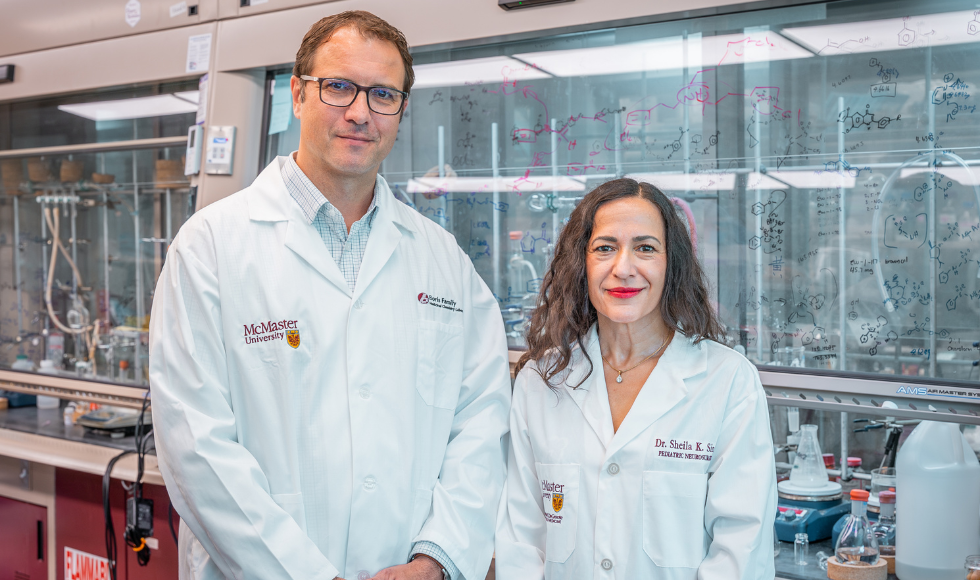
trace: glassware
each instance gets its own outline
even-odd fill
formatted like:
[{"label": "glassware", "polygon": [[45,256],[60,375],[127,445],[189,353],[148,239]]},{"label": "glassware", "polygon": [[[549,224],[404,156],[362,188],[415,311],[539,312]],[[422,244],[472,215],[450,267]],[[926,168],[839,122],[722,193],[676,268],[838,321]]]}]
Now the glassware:
[{"label": "glassware", "polygon": [[817,559],[817,565],[821,570],[826,571],[828,567],[827,561],[831,556],[826,553],[822,551],[818,551],[815,555]]},{"label": "glassware", "polygon": [[798,367],[804,367],[806,358],[805,348],[801,346],[799,347],[783,347],[776,351],[776,363],[781,366]]},{"label": "glassware", "polygon": [[790,477],[790,481],[793,485],[803,488],[821,488],[828,484],[828,478],[817,436],[817,425],[802,425],[800,429],[800,439],[794,460]]},{"label": "glassware", "polygon": [[781,544],[777,535],[775,532],[775,524],[774,527],[774,536],[773,534],[774,542],[774,558],[780,554],[781,548]]},{"label": "glassware", "polygon": [[875,565],[879,558],[879,547],[874,533],[866,516],[869,493],[863,490],[851,490],[850,495],[852,511],[846,522],[835,547],[835,555],[838,563],[853,565]]},{"label": "glassware", "polygon": [[895,467],[887,467],[883,468],[876,468],[871,471],[871,479],[870,494],[872,498],[879,497],[881,492],[889,490],[896,491],[897,473]]},{"label": "glassware", "polygon": [[808,537],[808,533],[797,533],[795,536],[794,551],[794,563],[799,566],[803,566],[807,565],[808,548],[809,546]]},{"label": "glassware", "polygon": [[510,257],[508,261],[508,275],[510,283],[509,297],[523,301],[531,291],[529,287],[530,283],[538,278],[535,267],[525,258],[522,243],[524,232],[520,231],[511,231],[509,235],[510,239]]},{"label": "glassware", "polygon": [[879,519],[872,527],[873,532],[877,541],[881,555],[894,557],[896,550],[896,526],[895,507],[896,495],[894,491],[882,490],[879,495],[880,511]]},{"label": "glassware", "polygon": [[971,555],[966,558],[964,567],[967,571],[966,580],[980,580],[980,555]]}]

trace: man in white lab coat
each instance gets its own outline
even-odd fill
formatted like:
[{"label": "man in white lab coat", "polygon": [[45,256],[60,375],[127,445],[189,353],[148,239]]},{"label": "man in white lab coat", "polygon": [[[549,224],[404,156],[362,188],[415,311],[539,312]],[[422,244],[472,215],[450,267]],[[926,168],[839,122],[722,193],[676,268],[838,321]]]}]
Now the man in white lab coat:
[{"label": "man in white lab coat", "polygon": [[497,302],[451,235],[395,199],[377,170],[393,144],[413,79],[407,45],[402,34],[379,18],[364,12],[345,12],[314,24],[299,50],[292,85],[294,111],[302,126],[299,151],[271,163],[250,187],[197,213],[181,230],[171,247],[155,293],[150,332],[150,376],[157,449],[163,478],[180,517],[180,576],[186,578],[439,580],[445,578],[483,580],[492,555],[495,516],[504,477],[503,445],[510,399],[506,342]]}]

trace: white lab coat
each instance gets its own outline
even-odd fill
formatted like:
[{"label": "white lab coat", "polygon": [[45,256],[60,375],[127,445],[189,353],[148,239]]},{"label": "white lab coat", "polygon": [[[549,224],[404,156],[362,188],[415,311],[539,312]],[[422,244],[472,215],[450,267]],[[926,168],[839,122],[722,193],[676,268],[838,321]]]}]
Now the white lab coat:
[{"label": "white lab coat", "polygon": [[451,235],[397,200],[379,175],[376,190],[378,209],[353,293],[313,227],[308,224],[280,178],[281,157],[266,168],[251,186],[198,212],[183,226],[170,249],[154,297],[150,336],[150,376],[156,444],[163,478],[182,521],[181,578],[329,579],[339,575],[354,580],[407,561],[413,542],[428,540],[441,546],[467,579],[483,579],[492,556],[494,524],[505,471],[502,439],[506,433],[511,390],[505,336],[497,302]]},{"label": "white lab coat", "polygon": [[754,580],[774,577],[773,528],[776,506],[775,472],[767,402],[756,370],[744,357],[719,344],[705,340],[698,346],[678,332],[643,387],[618,431],[614,432],[595,328],[584,342],[596,369],[578,389],[569,388],[582,380],[589,367],[577,348],[569,375],[557,394],[548,388],[529,363],[516,378],[511,417],[511,445],[506,486],[497,525],[496,572],[501,579]]}]

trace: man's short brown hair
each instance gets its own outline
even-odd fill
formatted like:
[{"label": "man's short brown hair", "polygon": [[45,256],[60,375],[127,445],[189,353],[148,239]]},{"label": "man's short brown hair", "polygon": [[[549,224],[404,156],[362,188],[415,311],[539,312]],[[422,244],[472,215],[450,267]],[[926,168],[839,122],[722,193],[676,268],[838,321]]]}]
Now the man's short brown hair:
[{"label": "man's short brown hair", "polygon": [[404,64],[405,72],[404,92],[410,92],[415,77],[412,67],[412,59],[407,41],[403,33],[384,20],[367,11],[356,10],[344,12],[323,18],[312,26],[304,37],[296,55],[293,73],[297,77],[311,74],[317,49],[331,38],[336,31],[345,28],[354,28],[362,37],[391,42],[397,48]]}]

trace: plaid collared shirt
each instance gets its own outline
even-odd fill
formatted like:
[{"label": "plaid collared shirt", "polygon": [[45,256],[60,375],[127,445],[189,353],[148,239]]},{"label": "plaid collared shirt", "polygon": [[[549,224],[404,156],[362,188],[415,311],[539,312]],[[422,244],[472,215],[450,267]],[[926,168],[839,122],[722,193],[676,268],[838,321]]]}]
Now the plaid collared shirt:
[{"label": "plaid collared shirt", "polygon": [[[315,227],[323,242],[341,271],[351,292],[354,291],[356,280],[365,252],[368,239],[377,210],[377,192],[364,216],[353,224],[348,234],[342,214],[325,197],[296,164],[294,157],[295,152],[288,156],[281,168],[281,173],[286,189],[299,206],[309,223]],[[410,555],[423,554],[433,558],[443,567],[446,575],[452,580],[460,580],[460,572],[446,552],[434,542],[423,541],[415,544]]]},{"label": "plaid collared shirt", "polygon": [[288,192],[300,207],[307,220],[318,232],[323,242],[344,276],[350,291],[354,291],[356,281],[363,258],[374,219],[377,213],[376,195],[373,199],[365,215],[352,225],[349,234],[343,216],[337,208],[332,205],[296,164],[293,154],[289,154],[281,169],[281,174]]}]

